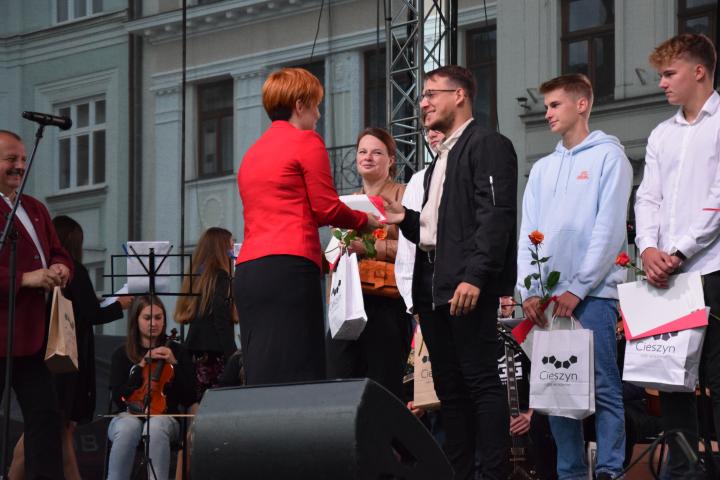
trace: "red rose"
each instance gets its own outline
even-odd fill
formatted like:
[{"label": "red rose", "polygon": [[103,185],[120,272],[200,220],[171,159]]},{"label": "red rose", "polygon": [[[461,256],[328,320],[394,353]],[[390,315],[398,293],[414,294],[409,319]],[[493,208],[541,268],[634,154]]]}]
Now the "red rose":
[{"label": "red rose", "polygon": [[626,252],[622,252],[616,257],[615,264],[622,267],[626,267],[630,262],[631,261],[629,256],[628,256]]},{"label": "red rose", "polygon": [[543,242],[544,238],[544,234],[543,234],[539,231],[535,230],[528,235],[528,237],[533,245],[537,246],[541,244]]},{"label": "red rose", "polygon": [[387,236],[387,232],[385,229],[379,228],[373,231],[373,236],[378,240],[385,240]]}]

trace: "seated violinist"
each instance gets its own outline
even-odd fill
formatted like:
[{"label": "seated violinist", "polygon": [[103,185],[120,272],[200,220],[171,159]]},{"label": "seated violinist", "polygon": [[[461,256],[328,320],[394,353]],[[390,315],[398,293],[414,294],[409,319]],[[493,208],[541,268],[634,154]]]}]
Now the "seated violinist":
[{"label": "seated violinist", "polygon": [[[170,444],[179,438],[179,421],[170,415],[180,413],[179,405],[187,407],[195,401],[195,388],[194,367],[189,354],[184,347],[166,336],[166,309],[158,297],[140,296],[134,301],[128,321],[128,332],[126,344],[117,349],[112,356],[110,384],[113,400],[120,413],[109,424],[108,437],[112,443],[108,468],[108,480],[127,480],[131,476],[136,450],[143,436],[146,432],[144,415],[147,410],[151,413],[149,433],[149,456],[155,475],[149,474],[149,478],[167,479],[170,465]],[[147,378],[152,378],[149,390],[151,394],[147,402]]]}]

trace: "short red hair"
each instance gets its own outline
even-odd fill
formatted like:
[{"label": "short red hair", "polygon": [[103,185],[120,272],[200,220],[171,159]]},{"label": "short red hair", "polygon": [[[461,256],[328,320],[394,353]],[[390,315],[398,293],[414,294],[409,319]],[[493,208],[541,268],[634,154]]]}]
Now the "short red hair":
[{"label": "short red hair", "polygon": [[264,83],[262,89],[262,99],[265,110],[272,121],[279,120],[289,120],[298,99],[303,105],[315,106],[323,99],[324,90],[318,78],[308,71],[302,68],[283,68],[270,74]]}]

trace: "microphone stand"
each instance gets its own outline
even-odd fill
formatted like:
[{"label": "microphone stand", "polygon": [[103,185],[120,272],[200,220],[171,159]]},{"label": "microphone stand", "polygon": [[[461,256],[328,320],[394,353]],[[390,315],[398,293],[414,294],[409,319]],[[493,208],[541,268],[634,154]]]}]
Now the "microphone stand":
[{"label": "microphone stand", "polygon": [[15,308],[17,237],[17,232],[13,225],[16,215],[37,150],[40,141],[43,136],[45,125],[40,124],[36,132],[34,146],[23,176],[21,183],[11,210],[7,216],[5,226],[0,239],[0,253],[5,246],[6,242],[10,239],[9,274],[9,283],[6,352],[5,360],[5,377],[3,395],[4,406],[3,411],[4,419],[2,437],[2,452],[0,458],[0,480],[7,479],[8,460],[10,447],[9,443],[10,419],[10,391],[12,382],[13,351],[15,319]]}]

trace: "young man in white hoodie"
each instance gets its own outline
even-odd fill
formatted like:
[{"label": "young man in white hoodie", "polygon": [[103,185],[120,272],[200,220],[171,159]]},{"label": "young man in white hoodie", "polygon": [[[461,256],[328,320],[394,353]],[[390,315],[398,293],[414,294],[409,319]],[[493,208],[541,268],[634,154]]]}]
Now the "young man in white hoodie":
[{"label": "young man in white hoodie", "polygon": [[[545,117],[552,132],[562,136],[554,152],[538,161],[533,167],[524,193],[518,251],[518,288],[523,300],[523,307],[526,317],[541,327],[547,324],[541,305],[541,293],[535,281],[529,290],[525,288],[524,277],[537,271],[537,265],[531,265],[529,234],[537,229],[545,235],[540,254],[550,260],[542,265],[544,280],[553,269],[560,272],[560,281],[551,293],[558,298],[549,308],[559,317],[574,316],[584,327],[593,331],[596,401],[597,462],[595,469],[597,479],[609,479],[622,472],[625,447],[625,433],[621,378],[617,367],[615,329],[617,317],[617,284],[625,281],[625,272],[614,264],[615,257],[625,249],[627,206],[632,184],[632,168],[618,139],[602,132],[589,130],[589,118],[593,100],[592,85],[583,74],[567,74],[543,83],[540,88],[547,112]],[[587,479],[582,422],[564,417],[550,417],[551,429],[557,445],[557,466],[559,480]]]}]

